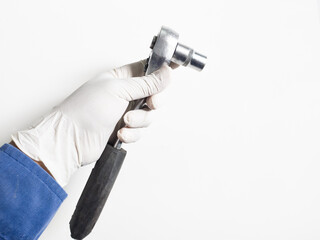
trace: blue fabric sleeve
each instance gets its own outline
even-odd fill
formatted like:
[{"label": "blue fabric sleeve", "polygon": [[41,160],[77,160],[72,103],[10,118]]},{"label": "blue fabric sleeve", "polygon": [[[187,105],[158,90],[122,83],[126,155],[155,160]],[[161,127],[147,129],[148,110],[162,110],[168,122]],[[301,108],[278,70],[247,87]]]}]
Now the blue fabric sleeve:
[{"label": "blue fabric sleeve", "polygon": [[53,217],[61,204],[67,195],[63,189],[52,177],[30,158],[13,146],[5,143],[0,149],[0,240],[31,240],[38,239]]}]

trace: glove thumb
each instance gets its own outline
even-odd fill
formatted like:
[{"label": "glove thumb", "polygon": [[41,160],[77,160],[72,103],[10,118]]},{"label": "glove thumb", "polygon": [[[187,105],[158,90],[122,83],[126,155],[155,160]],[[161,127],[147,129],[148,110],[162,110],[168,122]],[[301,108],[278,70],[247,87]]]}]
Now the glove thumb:
[{"label": "glove thumb", "polygon": [[128,101],[136,100],[150,96],[160,92],[170,84],[171,78],[171,73],[172,69],[169,66],[165,65],[160,68],[160,69],[149,75],[140,77],[136,77],[125,79],[123,79],[123,83],[122,85],[123,91],[120,91],[120,97]]}]

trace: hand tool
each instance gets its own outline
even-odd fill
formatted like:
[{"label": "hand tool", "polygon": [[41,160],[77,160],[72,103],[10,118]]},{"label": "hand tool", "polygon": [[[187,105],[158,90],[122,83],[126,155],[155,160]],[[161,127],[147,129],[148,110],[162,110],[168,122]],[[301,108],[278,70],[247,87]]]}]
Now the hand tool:
[{"label": "hand tool", "polygon": [[[113,186],[126,155],[126,151],[121,148],[121,142],[117,137],[117,131],[126,125],[121,117],[109,139],[108,143],[101,156],[94,167],[78,202],[70,223],[71,237],[80,240],[86,237],[92,230],[99,217]],[[145,74],[147,75],[159,69],[164,64],[170,65],[172,62],[176,64],[193,68],[199,71],[203,69],[206,63],[206,56],[196,52],[192,49],[178,42],[179,37],[178,33],[171,29],[163,26],[158,35],[153,38],[150,48],[152,49],[145,68]],[[130,110],[143,108],[145,104],[145,99],[141,99],[130,102],[125,113]]]}]

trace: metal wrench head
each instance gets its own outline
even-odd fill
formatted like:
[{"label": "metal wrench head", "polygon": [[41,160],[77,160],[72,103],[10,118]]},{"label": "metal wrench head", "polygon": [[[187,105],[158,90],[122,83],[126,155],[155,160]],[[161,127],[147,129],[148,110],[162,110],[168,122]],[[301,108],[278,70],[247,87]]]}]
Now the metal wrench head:
[{"label": "metal wrench head", "polygon": [[193,68],[199,71],[203,69],[206,63],[207,57],[201,54],[196,52],[191,48],[179,43],[178,41],[179,37],[178,33],[168,27],[162,26],[162,27],[158,35],[153,38],[152,42],[150,47],[152,50],[150,54],[146,74],[149,74],[157,70],[165,63],[169,65],[172,61],[173,62],[179,65],[186,66]]}]

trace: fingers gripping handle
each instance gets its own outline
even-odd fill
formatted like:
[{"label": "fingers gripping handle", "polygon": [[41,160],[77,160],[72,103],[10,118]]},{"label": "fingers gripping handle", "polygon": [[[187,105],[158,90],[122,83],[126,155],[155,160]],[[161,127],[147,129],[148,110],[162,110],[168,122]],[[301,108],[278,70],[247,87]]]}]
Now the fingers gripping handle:
[{"label": "fingers gripping handle", "polygon": [[119,172],[126,155],[126,151],[123,149],[117,149],[112,146],[108,144],[105,149],[100,158],[93,169],[84,189],[78,202],[74,213],[70,222],[71,237],[75,239],[83,239],[91,232],[97,221],[109,195]]},{"label": "fingers gripping handle", "polygon": [[133,110],[142,109],[146,101],[146,99],[139,99],[130,102],[126,110],[117,124],[109,139],[108,143],[118,149],[121,149],[122,143],[120,140],[117,136],[117,132],[122,128],[126,126],[125,122],[124,121],[124,115],[129,111]]},{"label": "fingers gripping handle", "polygon": [[[117,124],[109,139],[108,143],[115,147],[115,148],[120,149],[122,145],[122,143],[119,138],[118,140],[117,133],[118,131],[126,125],[124,121],[124,115],[129,111],[134,110],[141,109],[145,106],[146,100],[146,98],[142,98],[144,99],[139,99],[129,102],[128,106],[126,110]],[[144,73],[145,75],[148,70],[148,65],[149,59],[148,57],[144,70]]]}]

